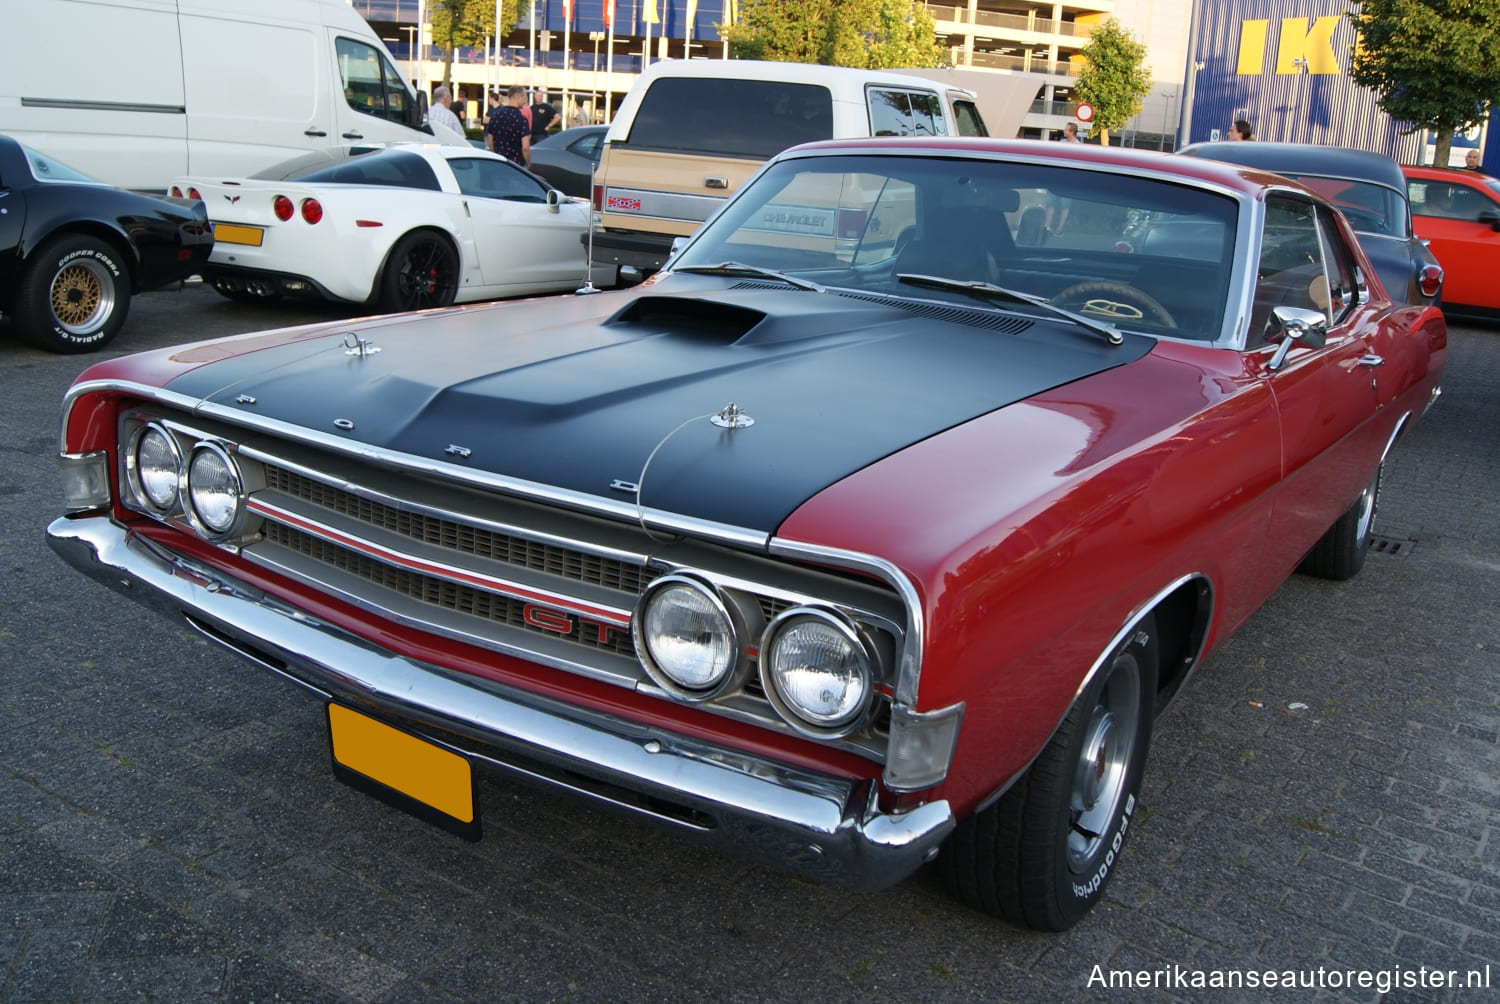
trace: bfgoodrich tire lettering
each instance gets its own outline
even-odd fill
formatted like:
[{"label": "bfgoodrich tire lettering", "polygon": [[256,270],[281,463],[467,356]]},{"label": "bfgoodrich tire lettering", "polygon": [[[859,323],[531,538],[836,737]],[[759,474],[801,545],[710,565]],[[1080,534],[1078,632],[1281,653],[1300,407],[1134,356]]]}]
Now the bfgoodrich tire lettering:
[{"label": "bfgoodrich tire lettering", "polygon": [[79,353],[97,350],[112,340],[123,327],[130,305],[130,279],[120,255],[108,244],[96,238],[78,234],[64,234],[51,238],[29,258],[17,291],[15,318],[17,331],[25,340],[45,350],[61,353]]},{"label": "bfgoodrich tire lettering", "polygon": [[1027,928],[1056,931],[1069,928],[1093,909],[1120,863],[1120,855],[1134,819],[1151,730],[1159,657],[1155,618],[1148,615],[1131,630],[1076,701],[1031,768],[996,804],[962,821],[944,848],[939,867],[951,890],[967,904]]}]

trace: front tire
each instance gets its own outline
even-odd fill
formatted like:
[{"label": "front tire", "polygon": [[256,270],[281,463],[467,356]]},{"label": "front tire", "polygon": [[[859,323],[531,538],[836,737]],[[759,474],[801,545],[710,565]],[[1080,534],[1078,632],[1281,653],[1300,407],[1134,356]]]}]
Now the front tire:
[{"label": "front tire", "polygon": [[1137,804],[1152,727],[1160,649],[1153,615],[1136,624],[1079,697],[1029,770],[997,803],[961,821],[946,845],[939,864],[945,881],[956,896],[969,905],[1020,926],[1057,932],[1073,926],[1096,905],[1116,867]]},{"label": "front tire", "polygon": [[1383,461],[1377,468],[1371,480],[1349,508],[1324,535],[1304,559],[1299,570],[1309,575],[1340,581],[1350,579],[1360,571],[1370,548],[1373,536],[1373,525],[1378,505],[1378,496],[1383,470]]},{"label": "front tire", "polygon": [[63,234],[49,240],[29,259],[16,292],[15,327],[23,339],[46,351],[68,354],[96,351],[110,342],[124,326],[130,304],[130,278],[121,256],[106,242],[80,234]]},{"label": "front tire", "polygon": [[376,300],[378,309],[383,312],[396,312],[448,306],[454,302],[458,288],[460,264],[457,251],[445,237],[430,231],[418,231],[405,235],[394,245],[379,279]]}]

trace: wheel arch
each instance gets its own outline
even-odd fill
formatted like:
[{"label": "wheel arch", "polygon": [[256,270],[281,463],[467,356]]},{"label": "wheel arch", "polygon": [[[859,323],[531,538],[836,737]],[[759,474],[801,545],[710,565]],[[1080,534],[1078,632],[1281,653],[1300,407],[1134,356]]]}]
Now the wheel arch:
[{"label": "wheel arch", "polygon": [[1099,673],[1108,666],[1110,656],[1149,615],[1155,615],[1159,646],[1159,660],[1154,714],[1159,714],[1183,688],[1201,662],[1213,614],[1215,596],[1211,581],[1205,573],[1195,572],[1181,576],[1134,609],[1119,630],[1111,636],[1082,678],[1045,740],[1029,760],[1000,786],[980,801],[972,811],[977,813],[994,804],[1028,771],[1066,718],[1070,709]]},{"label": "wheel arch", "polygon": [[125,234],[106,223],[97,220],[79,219],[55,227],[27,241],[21,263],[22,269],[29,268],[37,252],[57,238],[75,235],[98,239],[109,245],[121,259],[126,275],[129,290],[132,296],[141,292],[141,270],[137,249]]},{"label": "wheel arch", "polygon": [[459,284],[462,289],[462,276],[465,264],[462,237],[441,226],[428,222],[414,224],[390,241],[381,256],[379,264],[372,274],[366,303],[371,304],[378,302],[381,294],[381,284],[394,252],[407,237],[429,233],[442,239],[449,245],[458,260],[460,277]]}]

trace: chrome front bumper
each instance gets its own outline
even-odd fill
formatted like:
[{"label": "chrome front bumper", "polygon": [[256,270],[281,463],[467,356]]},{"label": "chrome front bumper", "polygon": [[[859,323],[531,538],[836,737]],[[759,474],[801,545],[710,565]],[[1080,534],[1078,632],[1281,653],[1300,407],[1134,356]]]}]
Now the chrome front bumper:
[{"label": "chrome front bumper", "polygon": [[932,857],[955,822],[947,801],[933,802],[901,815],[879,812],[875,785],[824,775],[473,678],[399,656],[324,621],[309,616],[224,573],[166,549],[103,516],[55,520],[47,530],[49,545],[71,566],[149,608],[186,621],[209,638],[327,699],[347,703],[464,752],[477,765],[492,765],[515,777],[572,793],[690,835],[720,849],[856,892],[894,885]]}]

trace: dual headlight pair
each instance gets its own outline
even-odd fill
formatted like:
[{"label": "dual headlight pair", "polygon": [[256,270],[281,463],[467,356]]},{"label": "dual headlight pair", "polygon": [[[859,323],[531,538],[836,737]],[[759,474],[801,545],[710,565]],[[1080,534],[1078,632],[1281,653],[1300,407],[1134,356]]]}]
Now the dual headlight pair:
[{"label": "dual headlight pair", "polygon": [[159,517],[168,517],[180,511],[211,538],[220,539],[230,535],[239,523],[244,503],[243,480],[237,465],[227,450],[220,444],[207,440],[196,443],[185,459],[176,438],[162,426],[153,423],[141,427],[131,438],[126,455],[127,472],[131,486],[141,503]]},{"label": "dual headlight pair", "polygon": [[876,659],[853,623],[834,609],[798,605],[778,615],[760,632],[758,651],[746,644],[760,622],[758,610],[747,611],[707,582],[689,575],[673,574],[654,580],[642,597],[631,625],[635,648],[653,681],[681,700],[706,701],[739,687],[748,675],[752,658],[758,659],[762,689],[779,714],[797,731],[819,738],[837,738],[848,734],[861,725],[873,699]]}]

